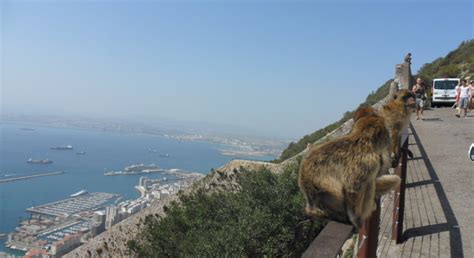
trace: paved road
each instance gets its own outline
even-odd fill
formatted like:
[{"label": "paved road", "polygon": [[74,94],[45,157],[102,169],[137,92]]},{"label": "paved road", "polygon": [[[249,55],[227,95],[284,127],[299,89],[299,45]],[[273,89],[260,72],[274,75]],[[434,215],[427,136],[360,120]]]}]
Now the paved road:
[{"label": "paved road", "polygon": [[459,226],[461,234],[463,253],[465,257],[474,257],[474,162],[468,159],[468,148],[474,141],[474,112],[468,114],[468,118],[458,118],[454,116],[454,110],[450,108],[436,108],[425,112],[425,120],[420,120],[412,119],[412,123],[415,130],[414,137],[418,136],[435,173],[439,179],[449,204],[443,205],[446,215],[450,217],[450,208]]}]

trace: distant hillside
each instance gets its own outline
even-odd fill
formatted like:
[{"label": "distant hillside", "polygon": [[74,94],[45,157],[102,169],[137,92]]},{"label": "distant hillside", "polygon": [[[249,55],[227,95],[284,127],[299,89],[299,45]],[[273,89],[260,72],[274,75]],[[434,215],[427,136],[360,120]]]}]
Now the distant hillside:
[{"label": "distant hillside", "polygon": [[[272,162],[279,163],[285,160],[294,156],[299,153],[305,149],[308,143],[313,143],[315,142],[340,126],[345,122],[351,119],[355,110],[351,111],[345,112],[342,118],[336,122],[329,125],[301,138],[298,142],[291,142],[287,148],[283,151],[279,158]],[[364,102],[358,106],[370,106],[376,103],[388,95],[390,86],[392,79],[386,82],[380,87],[376,91],[369,94]]]},{"label": "distant hillside", "polygon": [[[432,79],[442,77],[456,77],[470,79],[474,79],[474,40],[469,40],[461,43],[459,47],[455,50],[450,52],[446,57],[441,57],[430,63],[427,63],[422,66],[418,72],[418,76],[424,79],[427,85],[432,85]],[[279,158],[273,161],[274,162],[279,163],[299,153],[305,149],[308,143],[314,143],[328,133],[337,128],[352,117],[354,111],[350,111],[345,113],[343,117],[338,121],[305,136],[295,143],[296,142],[291,142],[288,146],[282,153]],[[371,93],[364,102],[359,105],[372,105],[383,98],[388,94],[390,84],[392,80],[386,82],[374,92]]]},{"label": "distant hillside", "polygon": [[474,79],[474,39],[462,42],[458,48],[448,53],[445,57],[441,57],[430,63],[427,63],[422,66],[418,72],[418,76],[424,79],[428,85],[431,85],[434,78],[451,77],[455,77],[469,79]]}]

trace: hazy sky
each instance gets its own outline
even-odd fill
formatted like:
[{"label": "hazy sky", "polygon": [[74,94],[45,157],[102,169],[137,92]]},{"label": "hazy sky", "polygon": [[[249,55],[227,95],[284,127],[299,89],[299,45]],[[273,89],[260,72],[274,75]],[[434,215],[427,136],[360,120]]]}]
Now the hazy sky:
[{"label": "hazy sky", "polygon": [[1,1],[1,104],[3,112],[35,114],[74,114],[157,120],[161,118],[232,125],[273,136],[293,137],[297,138],[339,119],[345,111],[354,109],[368,94],[393,76],[395,64],[400,63],[407,52],[413,52],[413,70],[456,48],[464,40],[473,38],[473,5],[471,1],[352,1],[307,1],[295,3],[288,1],[139,1],[34,1]]}]

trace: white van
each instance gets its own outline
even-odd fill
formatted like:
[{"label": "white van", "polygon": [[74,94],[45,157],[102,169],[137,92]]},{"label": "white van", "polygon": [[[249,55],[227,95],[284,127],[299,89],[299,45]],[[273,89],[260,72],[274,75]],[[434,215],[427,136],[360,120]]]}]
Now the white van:
[{"label": "white van", "polygon": [[447,104],[453,104],[456,100],[455,101],[456,96],[456,92],[455,90],[456,86],[460,85],[460,79],[458,78],[442,78],[438,79],[434,79],[433,81],[432,94],[432,100],[431,102],[432,106],[433,106],[446,103]]}]

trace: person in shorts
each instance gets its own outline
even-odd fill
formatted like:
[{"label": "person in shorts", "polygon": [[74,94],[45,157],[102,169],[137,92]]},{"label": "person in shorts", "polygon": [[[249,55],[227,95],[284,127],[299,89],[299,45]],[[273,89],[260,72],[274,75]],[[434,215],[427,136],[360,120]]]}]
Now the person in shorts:
[{"label": "person in shorts", "polygon": [[423,121],[423,115],[424,103],[426,99],[426,91],[425,87],[421,78],[417,78],[416,80],[416,84],[412,87],[412,92],[415,93],[416,97],[416,112],[417,120],[422,119]]},{"label": "person in shorts", "polygon": [[457,110],[456,117],[460,118],[462,112],[464,109],[464,116],[466,119],[467,115],[467,110],[472,94],[471,87],[467,84],[467,80],[463,79],[462,81],[461,79],[461,85],[459,88],[459,109]]}]

